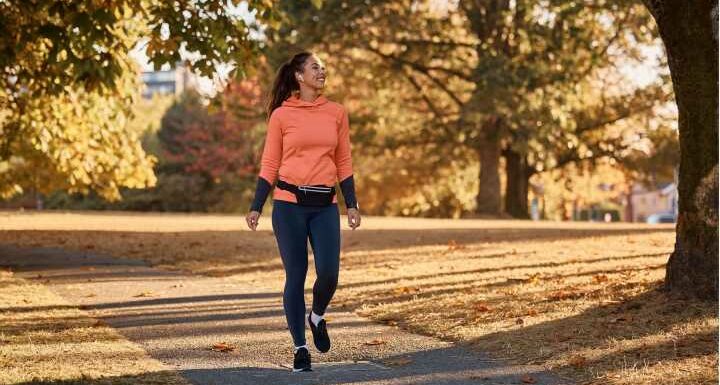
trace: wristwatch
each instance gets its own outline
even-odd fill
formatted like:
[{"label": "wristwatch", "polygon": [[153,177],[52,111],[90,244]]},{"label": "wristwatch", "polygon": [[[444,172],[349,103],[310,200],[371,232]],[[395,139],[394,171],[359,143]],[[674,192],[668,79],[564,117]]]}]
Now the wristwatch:
[{"label": "wristwatch", "polygon": [[351,206],[347,207],[349,210],[349,208],[353,208],[359,210],[359,203],[357,202],[356,201],[354,206]]}]

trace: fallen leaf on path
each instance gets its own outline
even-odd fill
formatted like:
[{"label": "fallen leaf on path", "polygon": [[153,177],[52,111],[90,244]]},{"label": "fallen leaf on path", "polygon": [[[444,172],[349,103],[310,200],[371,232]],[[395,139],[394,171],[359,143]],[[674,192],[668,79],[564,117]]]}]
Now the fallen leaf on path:
[{"label": "fallen leaf on path", "polygon": [[594,281],[597,283],[607,282],[609,279],[607,275],[603,274],[598,274],[594,276],[593,277]]},{"label": "fallen leaf on path", "polygon": [[539,273],[535,273],[537,274],[530,275],[526,280],[527,283],[536,284],[540,282],[540,275]]},{"label": "fallen leaf on path", "polygon": [[142,292],[132,297],[151,297],[156,295],[154,292],[150,291],[144,291],[146,292]]},{"label": "fallen leaf on path", "polygon": [[448,250],[452,251],[453,250],[464,249],[465,247],[464,245],[460,244],[459,244],[453,239],[451,239],[448,243]]},{"label": "fallen leaf on path", "polygon": [[399,357],[395,358],[390,358],[382,361],[384,365],[391,366],[403,366],[409,364],[413,362],[411,359],[402,357]]},{"label": "fallen leaf on path", "polygon": [[574,355],[569,359],[569,363],[574,366],[579,368],[585,366],[587,362],[586,358],[584,356],[580,355]]},{"label": "fallen leaf on path", "polygon": [[518,325],[522,325],[524,324],[524,320],[522,318],[518,318],[516,321],[517,326]]},{"label": "fallen leaf on path", "polygon": [[383,340],[379,339],[372,339],[374,340],[364,342],[364,344],[370,346],[386,344],[387,343]]},{"label": "fallen leaf on path", "polygon": [[528,375],[524,375],[521,377],[521,381],[525,384],[535,384],[536,382],[536,380],[532,377]]},{"label": "fallen leaf on path", "polygon": [[214,351],[223,352],[229,352],[235,350],[235,347],[225,342],[218,342],[220,343],[215,343],[210,350]]},{"label": "fallen leaf on path", "polygon": [[85,296],[87,298],[91,297],[95,297],[98,296],[94,293],[90,293]]},{"label": "fallen leaf on path", "polygon": [[91,326],[96,327],[105,327],[109,326],[105,321],[101,320],[98,320]]},{"label": "fallen leaf on path", "polygon": [[396,294],[405,294],[414,293],[419,291],[419,289],[415,287],[407,287],[403,286],[403,287],[396,288],[392,291]]},{"label": "fallen leaf on path", "polygon": [[473,305],[473,307],[474,309],[479,312],[487,312],[493,310],[483,302],[478,302]]}]

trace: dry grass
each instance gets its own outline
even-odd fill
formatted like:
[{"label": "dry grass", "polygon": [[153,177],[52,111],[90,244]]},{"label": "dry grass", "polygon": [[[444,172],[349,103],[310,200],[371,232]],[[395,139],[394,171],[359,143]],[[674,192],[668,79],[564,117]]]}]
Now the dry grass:
[{"label": "dry grass", "polygon": [[[674,243],[674,225],[563,223],[543,223],[522,221],[440,220],[364,217],[362,229],[344,232],[340,285],[331,307],[346,307],[377,320],[418,332],[460,342],[511,360],[542,364],[581,382],[596,384],[717,384],[717,304],[673,299],[657,290],[664,276],[664,268]],[[236,281],[280,282],[284,278],[267,214],[262,217],[259,232],[247,231],[242,216],[92,214],[88,213],[7,214],[0,218],[0,243],[52,246],[144,259],[162,267],[187,270],[212,275],[232,275]],[[309,289],[314,278],[311,270],[307,284]]]},{"label": "dry grass", "polygon": [[104,385],[135,384],[139,385],[160,384],[188,384],[180,376],[170,371],[159,362],[148,357],[143,350],[125,339],[113,329],[66,302],[41,285],[33,284],[13,276],[11,272],[3,270],[0,274],[0,369],[0,384],[71,384]]}]

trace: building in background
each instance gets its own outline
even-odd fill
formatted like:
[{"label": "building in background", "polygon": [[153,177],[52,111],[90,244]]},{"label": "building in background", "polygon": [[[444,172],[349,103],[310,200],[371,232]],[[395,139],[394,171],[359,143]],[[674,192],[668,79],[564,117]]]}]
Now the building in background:
[{"label": "building in background", "polygon": [[154,71],[143,71],[141,77],[143,84],[142,96],[147,99],[151,98],[153,94],[174,95],[179,95],[184,91],[190,89],[197,89],[198,83],[196,76],[185,66],[180,62],[173,68],[168,70]]},{"label": "building in background", "polygon": [[678,204],[677,193],[677,187],[675,183],[663,183],[658,185],[656,189],[648,189],[641,185],[634,185],[631,197],[632,202],[631,206],[632,208],[631,213],[633,222],[645,222],[650,215],[657,214],[670,214],[677,215]]}]

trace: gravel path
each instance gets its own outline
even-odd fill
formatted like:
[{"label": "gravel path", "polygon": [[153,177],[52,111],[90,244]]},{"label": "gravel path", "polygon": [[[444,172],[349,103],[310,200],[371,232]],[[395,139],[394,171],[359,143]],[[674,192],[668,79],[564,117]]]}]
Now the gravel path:
[{"label": "gravel path", "polygon": [[[209,385],[361,384],[365,385],[416,384],[571,384],[535,366],[510,364],[490,358],[459,345],[407,332],[395,327],[374,323],[351,312],[328,309],[328,326],[333,345],[330,352],[322,354],[311,348],[314,372],[291,374],[292,350],[283,312],[280,287],[250,286],[222,278],[188,275],[150,268],[140,261],[99,256],[88,253],[73,253],[55,249],[21,249],[0,245],[0,266],[10,266],[18,276],[45,284],[52,290],[115,328],[128,339],[142,347],[153,357],[196,384]],[[214,351],[209,348],[218,343],[225,343],[235,349],[227,352]],[[306,302],[310,303],[312,293],[306,293]],[[310,345],[312,340],[308,329],[307,336]]]}]

